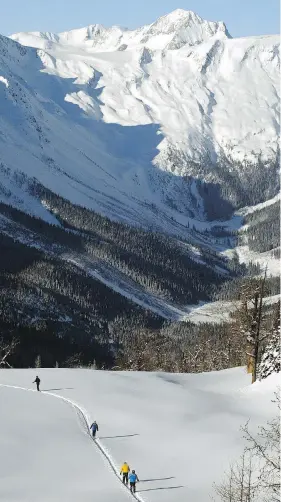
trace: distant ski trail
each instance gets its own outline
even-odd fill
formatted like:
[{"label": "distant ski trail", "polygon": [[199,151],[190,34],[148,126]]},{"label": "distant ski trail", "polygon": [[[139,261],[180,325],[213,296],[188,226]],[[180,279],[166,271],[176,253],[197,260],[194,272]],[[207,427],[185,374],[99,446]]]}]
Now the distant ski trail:
[{"label": "distant ski trail", "polygon": [[[119,475],[119,471],[116,466],[110,454],[102,444],[99,439],[93,439],[90,430],[90,419],[88,414],[86,410],[79,405],[73,401],[57,394],[46,391],[41,391],[40,390],[41,394],[46,394],[55,397],[64,401],[72,406],[80,417],[84,426],[85,433],[89,436],[100,452],[107,461],[111,469],[121,484],[125,489],[129,491],[132,497],[139,502],[145,502],[142,498],[138,493],[132,493],[123,483]],[[14,386],[5,384],[0,384],[0,387],[10,388],[33,392],[38,392],[37,390],[33,389],[26,388],[18,386]]]}]

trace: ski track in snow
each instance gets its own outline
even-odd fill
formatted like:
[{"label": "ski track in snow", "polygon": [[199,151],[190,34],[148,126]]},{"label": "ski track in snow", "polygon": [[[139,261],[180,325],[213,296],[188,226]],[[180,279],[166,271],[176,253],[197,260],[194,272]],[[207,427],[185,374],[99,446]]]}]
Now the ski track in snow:
[{"label": "ski track in snow", "polygon": [[[57,394],[46,391],[41,391],[40,390],[41,394],[46,394],[54,397],[60,399],[73,407],[78,415],[81,419],[83,430],[84,428],[84,433],[88,435],[96,446],[100,452],[102,456],[106,459],[111,469],[120,482],[121,486],[127,490],[130,491],[129,489],[125,487],[119,475],[119,471],[116,466],[111,456],[99,439],[93,439],[90,432],[90,418],[86,410],[79,405],[73,401]],[[23,390],[30,392],[39,392],[36,390],[18,386],[14,386],[5,384],[0,384],[0,387]],[[145,502],[139,494],[137,493],[134,494],[130,492],[132,497],[139,502]]]}]

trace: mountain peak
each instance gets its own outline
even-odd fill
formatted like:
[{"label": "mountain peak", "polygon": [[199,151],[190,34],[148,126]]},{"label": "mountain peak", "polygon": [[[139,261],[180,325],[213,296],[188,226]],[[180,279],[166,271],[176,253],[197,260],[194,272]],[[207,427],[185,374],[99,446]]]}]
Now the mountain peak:
[{"label": "mountain peak", "polygon": [[169,18],[172,21],[184,18],[197,19],[198,19],[202,20],[203,19],[194,12],[194,11],[182,9],[178,8],[180,9],[175,9],[175,10],[165,15],[160,17],[159,19],[165,18]]},{"label": "mountain peak", "polygon": [[167,32],[167,30],[171,31],[175,31],[179,26],[183,25],[187,25],[190,23],[202,23],[203,19],[192,11],[188,11],[183,9],[177,9],[169,13],[160,17],[153,23],[152,23],[151,27],[155,27],[157,26],[159,30],[163,30],[163,32]]},{"label": "mountain peak", "polygon": [[177,9],[174,11],[161,17],[149,27],[144,40],[147,42],[148,36],[150,37],[160,35],[169,35],[170,39],[165,46],[166,49],[171,50],[175,50],[180,48],[185,45],[195,45],[206,41],[213,37],[222,38],[231,38],[223,22],[206,21],[191,10]]}]

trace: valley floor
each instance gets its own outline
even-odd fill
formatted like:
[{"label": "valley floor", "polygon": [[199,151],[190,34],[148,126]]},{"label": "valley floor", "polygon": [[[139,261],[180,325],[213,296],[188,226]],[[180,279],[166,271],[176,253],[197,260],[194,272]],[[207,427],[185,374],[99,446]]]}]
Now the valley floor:
[{"label": "valley floor", "polygon": [[[133,499],[114,474],[125,460],[136,471],[140,479],[138,486],[138,500],[148,502],[206,502],[212,492],[213,482],[219,482],[230,462],[239,456],[243,448],[240,428],[249,418],[251,427],[263,424],[275,414],[275,406],[272,402],[273,394],[280,380],[279,375],[273,375],[261,383],[250,386],[250,376],[246,374],[244,367],[220,372],[188,375],[157,373],[111,372],[77,369],[54,369],[0,370],[0,450],[0,500],[7,502],[67,502],[76,501],[121,502]],[[89,436],[86,423],[96,419],[100,427],[96,445]],[[28,391],[23,389],[35,389],[32,383],[37,373],[41,377],[42,393]]]},{"label": "valley floor", "polygon": [[[241,302],[237,300],[231,301],[218,301],[210,302],[206,303],[200,302],[198,306],[191,306],[188,314],[183,317],[184,320],[193,322],[194,323],[217,323],[226,322],[231,320],[231,314],[236,313],[234,312],[240,308]],[[269,296],[264,298],[264,305],[268,306],[276,304],[280,299],[280,294]]]}]

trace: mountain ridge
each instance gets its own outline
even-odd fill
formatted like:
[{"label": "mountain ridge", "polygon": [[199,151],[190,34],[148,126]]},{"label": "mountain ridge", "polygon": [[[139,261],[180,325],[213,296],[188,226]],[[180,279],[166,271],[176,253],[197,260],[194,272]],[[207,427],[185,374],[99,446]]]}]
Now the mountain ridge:
[{"label": "mountain ridge", "polygon": [[[93,50],[97,48],[107,50],[125,50],[128,48],[137,47],[146,44],[152,49],[177,49],[186,44],[192,45],[203,41],[215,35],[231,38],[223,22],[214,22],[206,21],[192,11],[188,11],[181,9],[177,9],[171,13],[160,17],[159,19],[152,23],[132,30],[118,26],[106,27],[100,24],[92,24],[86,27],[62,32],[56,34],[51,32],[30,32],[28,35],[34,36],[42,40],[41,48],[49,48],[44,45],[44,40],[51,43],[60,43],[64,45],[84,45],[84,49]],[[18,33],[11,36],[14,39],[20,41],[24,35],[23,33]],[[166,35],[171,37],[159,39],[160,35]],[[154,36],[156,38],[153,43]]]}]

